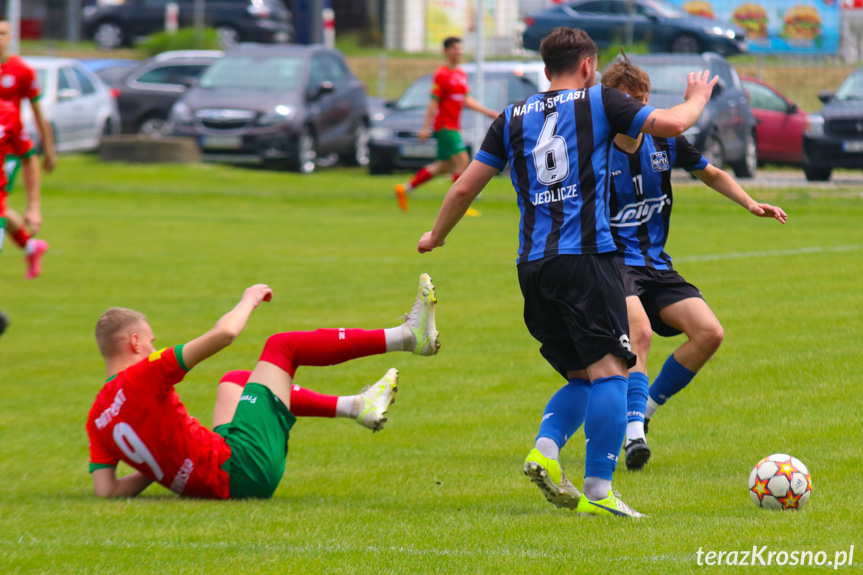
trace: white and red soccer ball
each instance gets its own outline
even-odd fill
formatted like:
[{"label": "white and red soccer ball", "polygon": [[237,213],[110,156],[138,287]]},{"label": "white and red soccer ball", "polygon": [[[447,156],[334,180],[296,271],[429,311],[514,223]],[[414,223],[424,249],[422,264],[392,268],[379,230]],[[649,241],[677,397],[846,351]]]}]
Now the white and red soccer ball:
[{"label": "white and red soccer ball", "polygon": [[811,478],[807,467],[798,459],[786,454],[775,454],[766,457],[756,464],[750,474],[748,483],[750,497],[756,506],[769,509],[788,510],[797,510],[803,508],[811,495]]}]

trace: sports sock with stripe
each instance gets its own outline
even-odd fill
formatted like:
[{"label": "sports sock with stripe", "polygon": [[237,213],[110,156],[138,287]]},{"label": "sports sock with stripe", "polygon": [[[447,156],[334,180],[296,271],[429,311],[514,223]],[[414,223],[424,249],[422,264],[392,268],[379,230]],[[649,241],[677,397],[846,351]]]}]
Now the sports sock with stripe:
[{"label": "sports sock with stripe", "polygon": [[694,377],[696,373],[691,371],[679,363],[672,354],[668,358],[664,364],[662,369],[649,389],[649,397],[659,406],[665,404],[667,400],[687,386]]},{"label": "sports sock with stripe", "polygon": [[627,402],[627,428],[626,435],[627,441],[645,438],[644,429],[644,421],[648,396],[649,381],[646,374],[638,372],[631,372],[628,379]]},{"label": "sports sock with stripe", "polygon": [[547,438],[553,441],[557,445],[558,449],[563,447],[569,439],[578,429],[583,424],[588,401],[591,391],[591,385],[588,379],[572,378],[550,399],[545,409],[538,434],[536,447],[547,457],[557,459],[557,456],[551,457],[546,451],[550,450],[544,445],[540,445],[540,439]]},{"label": "sports sock with stripe", "polygon": [[585,424],[586,445],[585,476],[611,480],[616,467],[617,461],[626,432],[626,405],[627,379],[621,375],[594,379],[587,406]]}]

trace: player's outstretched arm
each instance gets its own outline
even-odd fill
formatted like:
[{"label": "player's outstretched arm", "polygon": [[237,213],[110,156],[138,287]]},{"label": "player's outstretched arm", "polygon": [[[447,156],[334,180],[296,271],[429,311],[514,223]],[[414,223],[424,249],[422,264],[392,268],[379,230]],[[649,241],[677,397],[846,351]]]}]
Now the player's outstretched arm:
[{"label": "player's outstretched arm", "polygon": [[40,169],[37,156],[34,154],[22,159],[22,169],[27,200],[27,205],[24,214],[24,220],[26,228],[34,235],[40,230],[42,223],[41,209],[40,205],[41,189],[41,178]]},{"label": "player's outstretched arm", "polygon": [[487,116],[492,119],[496,119],[500,113],[493,110],[483,105],[477,100],[470,96],[465,97],[465,106],[470,109],[483,114]]},{"label": "player's outstretched arm", "polygon": [[418,243],[418,253],[425,253],[444,245],[448,235],[464,215],[473,201],[498,171],[498,169],[481,162],[473,160],[465,171],[451,187],[444,200],[432,231],[425,233]]},{"label": "player's outstretched arm", "polygon": [[257,284],[246,289],[239,303],[230,311],[219,319],[213,328],[206,333],[184,345],[182,351],[184,364],[189,369],[228,346],[237,338],[244,328],[252,312],[263,302],[271,301],[273,290],[265,284]]},{"label": "player's outstretched arm", "polygon": [[714,87],[718,80],[718,75],[709,81],[709,70],[689,73],[687,77],[687,86],[684,96],[685,102],[666,110],[657,109],[650,113],[642,127],[641,132],[661,137],[675,137],[681,135],[697,121],[710,98]]},{"label": "player's outstretched arm", "polygon": [[760,203],[750,197],[728,173],[710,164],[705,169],[691,172],[710,187],[743,207],[753,214],[759,217],[774,218],[784,224],[787,220],[787,214],[780,208],[764,203]]},{"label": "player's outstretched arm", "polygon": [[431,134],[431,129],[432,123],[438,111],[439,103],[436,98],[430,98],[421,128],[418,134],[418,139],[423,143]]},{"label": "player's outstretched arm", "polygon": [[108,498],[115,497],[134,497],[146,489],[152,482],[154,481],[137,471],[118,479],[116,476],[116,468],[112,467],[97,469],[92,473],[95,496]]}]

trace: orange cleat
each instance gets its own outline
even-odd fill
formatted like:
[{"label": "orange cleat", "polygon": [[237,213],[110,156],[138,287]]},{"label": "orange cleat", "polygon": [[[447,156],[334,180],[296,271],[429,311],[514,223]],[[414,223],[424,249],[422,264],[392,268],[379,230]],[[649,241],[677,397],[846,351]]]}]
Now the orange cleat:
[{"label": "orange cleat", "polygon": [[400,184],[395,186],[395,191],[400,209],[403,211],[408,211],[409,208],[408,203],[408,197],[406,189],[404,185]]}]

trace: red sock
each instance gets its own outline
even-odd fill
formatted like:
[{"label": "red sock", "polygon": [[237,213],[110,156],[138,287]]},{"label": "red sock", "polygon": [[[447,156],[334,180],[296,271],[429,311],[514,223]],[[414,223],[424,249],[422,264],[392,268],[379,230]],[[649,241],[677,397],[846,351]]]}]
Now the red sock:
[{"label": "red sock", "polygon": [[245,386],[252,372],[249,370],[235,370],[227,372],[223,375],[219,383],[232,383],[241,387],[241,388]]},{"label": "red sock", "polygon": [[290,412],[297,417],[320,417],[335,418],[338,400],[338,396],[324,395],[301,387],[297,385],[292,385],[290,396]]},{"label": "red sock", "polygon": [[386,345],[384,330],[340,329],[320,329],[308,332],[291,332],[276,334],[268,338],[259,361],[266,361],[275,365],[286,371],[293,377],[298,367],[302,365],[311,366],[322,366],[338,364],[356,358],[385,353]]},{"label": "red sock", "polygon": [[11,234],[14,241],[22,248],[24,248],[31,237],[28,231],[22,228],[17,231]]},{"label": "red sock", "polygon": [[423,167],[417,172],[412,180],[411,179],[410,186],[411,188],[415,188],[427,181],[433,178],[432,174],[427,168]]},{"label": "red sock", "polygon": [[452,179],[453,183],[457,181],[461,175],[461,173],[455,172],[452,175]]}]

